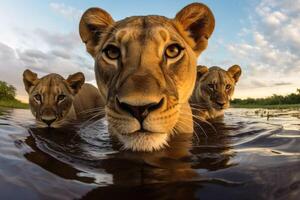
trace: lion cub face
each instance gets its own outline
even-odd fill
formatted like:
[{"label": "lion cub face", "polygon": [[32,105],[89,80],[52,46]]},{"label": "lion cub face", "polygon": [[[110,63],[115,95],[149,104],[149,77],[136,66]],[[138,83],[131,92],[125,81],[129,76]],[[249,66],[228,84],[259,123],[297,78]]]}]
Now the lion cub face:
[{"label": "lion cub face", "polygon": [[[88,9],[82,16],[79,29],[81,38],[86,45],[87,50],[95,60],[95,73],[100,93],[107,99],[106,106],[106,114],[110,132],[118,137],[127,149],[142,151],[150,151],[159,149],[166,145],[170,134],[180,126],[180,117],[183,113],[187,119],[189,111],[183,109],[182,105],[187,103],[192,92],[196,78],[196,60],[199,54],[206,48],[208,39],[214,28],[214,18],[209,8],[202,4],[196,3],[186,7],[179,12],[173,20],[162,16],[144,16],[128,17],[123,20],[115,22],[107,12],[98,8]],[[186,125],[182,121],[181,126]]]},{"label": "lion cub face", "polygon": [[45,76],[41,78],[38,78],[36,73],[34,73],[27,69],[23,74],[23,80],[26,90],[29,95],[29,102],[30,108],[37,121],[37,125],[43,127],[58,127],[64,123],[72,107],[73,100],[75,95],[79,90],[83,84],[85,79],[83,74],[79,72],[69,76],[66,80],[58,74],[50,74]]},{"label": "lion cub face", "polygon": [[208,68],[205,66],[198,66],[198,70],[197,79],[198,79],[196,88],[195,89],[196,97],[204,101],[204,105],[210,108],[214,108],[216,110],[221,110],[225,109],[229,107],[231,98],[234,92],[235,86],[241,74],[241,69],[239,65],[234,65],[227,70],[227,71],[222,69],[218,67],[214,67]]}]

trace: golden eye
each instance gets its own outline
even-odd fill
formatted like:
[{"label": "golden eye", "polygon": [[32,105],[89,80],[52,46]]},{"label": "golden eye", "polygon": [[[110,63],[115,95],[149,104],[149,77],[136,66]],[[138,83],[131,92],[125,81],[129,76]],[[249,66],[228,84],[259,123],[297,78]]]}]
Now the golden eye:
[{"label": "golden eye", "polygon": [[35,96],[34,94],[34,98],[37,102],[41,103],[42,99],[41,95],[40,94],[36,94]]},{"label": "golden eye", "polygon": [[107,45],[103,50],[103,52],[107,58],[112,59],[110,60],[115,60],[119,58],[121,55],[120,49],[117,47],[113,45]]},{"label": "golden eye", "polygon": [[60,95],[58,95],[57,100],[59,101],[63,101],[64,100],[66,96],[62,94]]},{"label": "golden eye", "polygon": [[184,48],[177,44],[172,44],[168,46],[165,51],[165,56],[168,58],[174,58],[179,56],[181,52]]},{"label": "golden eye", "polygon": [[226,90],[230,90],[231,89],[231,85],[229,84],[226,85]]}]

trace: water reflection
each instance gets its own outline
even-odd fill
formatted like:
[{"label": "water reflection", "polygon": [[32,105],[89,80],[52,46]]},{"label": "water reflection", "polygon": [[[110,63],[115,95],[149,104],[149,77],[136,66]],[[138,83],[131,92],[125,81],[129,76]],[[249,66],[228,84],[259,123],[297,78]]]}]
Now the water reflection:
[{"label": "water reflection", "polygon": [[[106,198],[117,199],[133,196],[137,198],[180,199],[197,199],[201,198],[224,199],[249,199],[248,197],[261,199],[280,198],[296,199],[299,194],[300,172],[299,168],[300,160],[299,156],[300,148],[300,131],[295,129],[298,119],[293,114],[288,117],[277,116],[268,119],[256,114],[254,110],[245,110],[233,109],[226,113],[225,120],[213,123],[214,128],[205,123],[195,122],[195,131],[194,135],[185,134],[175,135],[170,141],[169,147],[161,151],[150,153],[134,152],[121,150],[118,142],[107,133],[106,121],[102,120],[83,126],[78,125],[62,129],[38,129],[34,127],[34,121],[28,111],[5,110],[0,112],[0,162],[5,163],[0,166],[1,186],[17,188],[16,183],[8,184],[10,174],[18,174],[26,186],[25,190],[31,191],[32,194],[38,193],[48,198],[57,191],[61,197],[92,199]],[[18,159],[18,165],[28,166],[20,171],[8,167]],[[36,179],[37,175],[43,180],[43,185]],[[16,194],[22,194],[22,190],[16,190]]]}]

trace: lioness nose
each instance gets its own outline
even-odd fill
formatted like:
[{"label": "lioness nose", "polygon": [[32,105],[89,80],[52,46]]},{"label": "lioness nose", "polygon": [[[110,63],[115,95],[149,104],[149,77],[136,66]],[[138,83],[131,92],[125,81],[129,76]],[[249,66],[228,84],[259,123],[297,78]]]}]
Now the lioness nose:
[{"label": "lioness nose", "polygon": [[215,102],[221,107],[223,107],[225,104],[225,102],[217,102],[219,101]]},{"label": "lioness nose", "polygon": [[50,118],[44,119],[46,118],[43,119],[42,117],[42,121],[45,123],[49,126],[56,120],[56,118],[52,118],[48,119]]},{"label": "lioness nose", "polygon": [[157,103],[152,103],[140,106],[132,105],[129,104],[124,102],[119,102],[118,97],[117,99],[117,103],[118,103],[120,108],[125,111],[129,113],[134,117],[141,123],[142,123],[145,118],[146,118],[149,113],[160,108],[163,104],[163,98]]}]

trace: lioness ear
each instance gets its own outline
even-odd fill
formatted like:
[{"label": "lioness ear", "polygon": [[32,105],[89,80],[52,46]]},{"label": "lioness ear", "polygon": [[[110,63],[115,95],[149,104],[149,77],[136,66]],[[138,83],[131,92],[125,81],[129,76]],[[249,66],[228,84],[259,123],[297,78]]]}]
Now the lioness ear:
[{"label": "lioness ear", "polygon": [[175,21],[180,23],[184,30],[188,32],[191,39],[192,40],[188,41],[195,52],[198,56],[207,46],[208,40],[212,33],[214,29],[215,24],[215,20],[213,15],[211,11],[206,5],[199,3],[193,3],[189,5],[188,5],[176,14]]},{"label": "lioness ear", "polygon": [[234,65],[230,67],[227,71],[233,78],[235,81],[236,82],[238,82],[240,76],[242,71],[240,66],[238,65]]},{"label": "lioness ear", "polygon": [[85,11],[81,18],[79,25],[79,30],[80,36],[82,40],[86,45],[86,48],[89,53],[94,57],[95,57],[95,46],[96,46],[101,35],[106,29],[114,23],[114,21],[110,15],[104,10],[99,8],[89,8],[89,9]]},{"label": "lioness ear", "polygon": [[209,69],[208,68],[208,67],[200,65],[198,65],[197,68],[197,81],[206,73],[207,73]]},{"label": "lioness ear", "polygon": [[33,85],[34,85],[36,80],[38,80],[37,74],[33,72],[28,69],[26,69],[23,73],[23,81],[25,88],[25,89],[27,92],[28,94],[30,89]]},{"label": "lioness ear", "polygon": [[85,77],[83,73],[79,72],[76,73],[68,76],[67,81],[72,90],[73,90],[74,94],[77,94],[80,89],[84,83],[85,81]]}]

